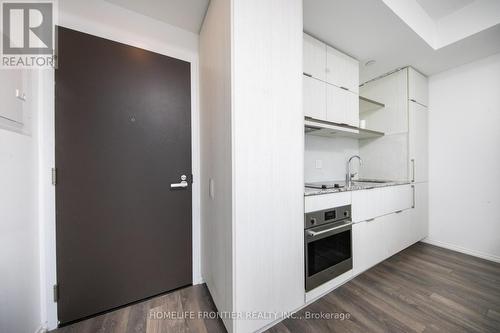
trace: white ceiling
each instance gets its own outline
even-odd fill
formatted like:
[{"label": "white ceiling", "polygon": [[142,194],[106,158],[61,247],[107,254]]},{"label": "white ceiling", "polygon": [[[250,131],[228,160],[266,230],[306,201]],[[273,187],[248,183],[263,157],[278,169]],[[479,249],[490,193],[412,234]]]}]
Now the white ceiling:
[{"label": "white ceiling", "polygon": [[[304,30],[340,50],[360,60],[360,77],[361,83],[396,68],[411,65],[425,74],[430,75],[500,52],[500,24],[498,24],[448,45],[435,49],[413,30],[381,0],[304,0]],[[362,65],[372,59],[376,60],[375,64],[368,67]]]},{"label": "white ceiling", "polygon": [[469,4],[475,1],[473,0],[416,0],[418,3],[426,12],[433,20],[438,20],[446,16],[455,12]]},{"label": "white ceiling", "polygon": [[198,34],[208,6],[209,0],[105,0],[125,8],[153,18]]}]

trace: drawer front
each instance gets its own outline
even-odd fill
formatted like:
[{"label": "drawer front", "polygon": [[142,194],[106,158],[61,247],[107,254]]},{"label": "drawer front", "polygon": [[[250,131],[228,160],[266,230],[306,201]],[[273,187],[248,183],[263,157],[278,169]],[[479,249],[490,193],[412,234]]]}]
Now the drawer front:
[{"label": "drawer front", "polygon": [[305,198],[305,213],[314,212],[320,210],[339,207],[351,204],[351,192],[342,192],[340,193],[334,193],[321,195],[307,196]]},{"label": "drawer front", "polygon": [[352,192],[352,213],[353,221],[356,222],[364,221],[403,210],[410,209],[413,204],[413,198],[414,192],[411,185],[402,185],[400,186],[389,186],[387,187],[356,191]]}]

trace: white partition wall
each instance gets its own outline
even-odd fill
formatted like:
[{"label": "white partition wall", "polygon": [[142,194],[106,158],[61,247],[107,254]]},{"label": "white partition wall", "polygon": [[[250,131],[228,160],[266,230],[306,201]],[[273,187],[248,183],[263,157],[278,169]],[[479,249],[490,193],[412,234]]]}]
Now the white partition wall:
[{"label": "white partition wall", "polygon": [[279,314],[296,309],[304,304],[303,223],[303,156],[304,145],[302,99],[302,1],[298,0],[231,0],[212,0],[200,35],[202,176],[202,212],[203,274],[219,311],[233,311],[243,317],[235,320],[225,320],[226,327],[233,332],[255,332],[279,319]]},{"label": "white partition wall", "polygon": [[[294,310],[304,302],[303,227],[303,153],[304,147],[302,101],[302,0],[234,0],[233,37],[233,107],[234,227],[234,256],[235,310],[243,312],[278,312]],[[252,332],[273,321],[272,319],[257,320],[240,320],[235,323],[236,332]]]}]

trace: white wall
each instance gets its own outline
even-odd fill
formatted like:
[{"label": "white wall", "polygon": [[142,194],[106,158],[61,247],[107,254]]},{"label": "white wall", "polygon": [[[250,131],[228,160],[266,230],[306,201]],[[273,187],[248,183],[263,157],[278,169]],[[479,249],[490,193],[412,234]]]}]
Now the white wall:
[{"label": "white wall", "polygon": [[[193,283],[201,283],[200,252],[200,177],[199,154],[198,45],[198,35],[175,27],[101,0],[65,0],[59,2],[59,25],[148,50],[169,56],[191,62],[192,102],[192,164],[194,178],[193,193]],[[54,189],[49,181],[50,169],[54,164],[54,107],[53,92],[54,78],[53,71],[48,71],[43,74],[43,85],[42,116],[40,120],[40,166],[39,170],[40,180],[40,232],[42,303],[42,319],[45,326],[51,329],[57,327],[57,305],[52,300],[52,286],[56,283],[55,242]]]},{"label": "white wall", "polygon": [[[0,332],[25,333],[32,333],[39,329],[41,324],[40,313],[40,299],[37,206],[36,196],[37,192],[37,153],[36,120],[38,109],[37,73],[33,70],[25,73],[27,101],[23,103],[15,99],[13,91],[4,85],[10,86],[9,82],[5,82],[5,70],[0,70],[0,90],[7,90],[12,92],[2,99],[2,107],[8,105],[13,106],[7,99],[15,103],[22,103],[25,127],[16,129],[25,133],[14,132],[0,128],[0,307]],[[9,70],[9,77],[23,75],[17,70]]]},{"label": "white wall", "polygon": [[444,246],[494,260],[500,261],[500,54],[495,55],[430,77],[430,100],[429,113],[430,161],[429,216],[430,222],[429,241]]},{"label": "white wall", "polygon": [[[305,182],[311,182],[339,180],[344,181],[346,174],[346,162],[351,156],[359,154],[359,140],[350,138],[333,138],[310,135],[305,135],[305,154],[304,158],[305,176]],[[352,162],[352,171],[358,170],[358,161]],[[320,161],[321,168],[317,168],[317,161]]]},{"label": "white wall", "polygon": [[[200,126],[201,148],[201,179],[202,189],[201,193],[202,229],[202,272],[213,299],[219,311],[232,311],[233,307],[232,238],[232,148],[231,83],[231,0],[211,0],[200,34]],[[233,329],[233,322],[224,317],[225,325],[231,333]],[[211,180],[213,184],[214,196],[210,197],[209,188]]]}]

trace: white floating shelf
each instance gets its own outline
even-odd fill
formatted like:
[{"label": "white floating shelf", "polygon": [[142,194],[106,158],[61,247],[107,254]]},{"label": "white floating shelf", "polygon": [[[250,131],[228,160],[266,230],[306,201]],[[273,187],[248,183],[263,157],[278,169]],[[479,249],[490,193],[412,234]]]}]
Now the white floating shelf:
[{"label": "white floating shelf", "polygon": [[359,96],[359,105],[360,113],[371,111],[373,111],[381,109],[385,107],[385,104],[378,102],[362,96]]}]

